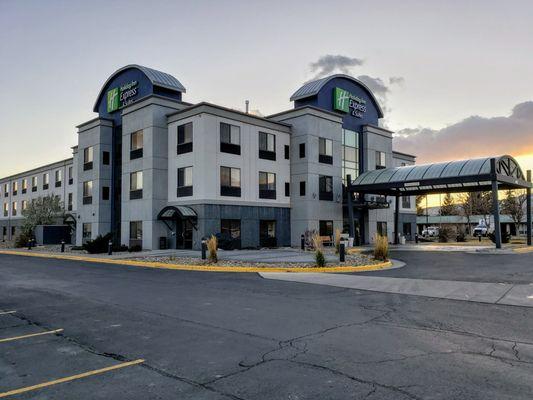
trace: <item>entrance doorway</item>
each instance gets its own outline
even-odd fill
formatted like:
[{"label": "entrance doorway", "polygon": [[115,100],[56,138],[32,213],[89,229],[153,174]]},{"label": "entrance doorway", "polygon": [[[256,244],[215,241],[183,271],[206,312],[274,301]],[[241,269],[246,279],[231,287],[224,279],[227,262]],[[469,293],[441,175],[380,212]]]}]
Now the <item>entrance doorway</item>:
[{"label": "entrance doorway", "polygon": [[[193,229],[197,230],[197,215],[195,210],[187,206],[165,206],[159,213],[157,219],[165,224],[169,230],[169,234],[175,237],[175,249],[193,249]],[[161,241],[161,242],[165,242],[164,236]]]},{"label": "entrance doorway", "polygon": [[193,226],[190,220],[177,219],[175,223],[176,229],[175,228],[176,238],[176,249],[192,249],[193,241]]}]

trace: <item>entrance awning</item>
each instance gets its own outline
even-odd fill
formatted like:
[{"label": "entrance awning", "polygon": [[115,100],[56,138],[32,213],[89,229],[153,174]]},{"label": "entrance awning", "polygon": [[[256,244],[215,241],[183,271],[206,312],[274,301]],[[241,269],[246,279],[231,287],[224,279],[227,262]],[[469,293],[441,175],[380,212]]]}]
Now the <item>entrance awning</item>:
[{"label": "entrance awning", "polygon": [[166,221],[186,220],[190,221],[195,229],[197,229],[196,223],[198,215],[195,210],[188,206],[177,205],[175,206],[167,206],[162,209],[158,214],[157,219],[162,221],[166,223]]}]

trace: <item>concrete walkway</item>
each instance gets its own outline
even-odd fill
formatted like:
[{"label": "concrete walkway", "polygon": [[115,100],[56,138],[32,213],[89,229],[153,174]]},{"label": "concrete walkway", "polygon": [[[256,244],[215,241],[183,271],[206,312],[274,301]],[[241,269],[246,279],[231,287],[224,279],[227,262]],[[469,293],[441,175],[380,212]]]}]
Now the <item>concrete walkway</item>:
[{"label": "concrete walkway", "polygon": [[422,296],[446,299],[476,302],[533,307],[533,284],[513,284],[453,281],[421,279],[394,278],[333,274],[302,273],[298,274],[275,273],[259,273],[263,278],[284,281],[323,285],[362,290],[409,295]]}]

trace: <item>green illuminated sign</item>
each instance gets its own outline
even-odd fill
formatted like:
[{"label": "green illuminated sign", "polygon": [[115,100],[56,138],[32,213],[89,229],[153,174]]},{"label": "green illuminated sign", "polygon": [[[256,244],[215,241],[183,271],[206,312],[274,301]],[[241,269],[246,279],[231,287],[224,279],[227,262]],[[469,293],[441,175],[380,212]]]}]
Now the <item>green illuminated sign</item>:
[{"label": "green illuminated sign", "polygon": [[107,92],[107,112],[110,113],[116,111],[119,107],[119,88],[117,87],[112,89]]},{"label": "green illuminated sign", "polygon": [[132,81],[130,82],[115,88],[111,89],[107,92],[107,112],[111,113],[133,102],[135,97],[138,93],[138,81]]},{"label": "green illuminated sign", "polygon": [[366,101],[358,96],[355,96],[348,91],[335,86],[333,94],[333,110],[340,111],[346,113],[350,113],[351,115],[359,118],[363,118],[363,113],[366,112]]}]

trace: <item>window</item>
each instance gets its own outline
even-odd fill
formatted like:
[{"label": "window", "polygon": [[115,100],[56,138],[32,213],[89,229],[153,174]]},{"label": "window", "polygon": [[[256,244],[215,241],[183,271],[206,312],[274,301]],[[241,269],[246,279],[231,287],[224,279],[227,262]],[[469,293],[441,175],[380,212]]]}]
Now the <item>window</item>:
[{"label": "window", "polygon": [[12,194],[13,196],[17,195],[18,191],[18,183],[19,182],[16,181],[12,182]]},{"label": "window", "polygon": [[330,176],[319,176],[319,200],[325,200],[332,201],[333,199],[333,178]]},{"label": "window", "polygon": [[260,220],[260,226],[259,230],[260,238],[260,246],[265,247],[277,247],[276,230],[276,221],[272,220]]},{"label": "window", "polygon": [[378,221],[377,224],[377,234],[381,236],[387,236],[387,222]]},{"label": "window", "polygon": [[301,158],[305,158],[306,154],[305,143],[300,143],[299,146],[299,157]]},{"label": "window", "polygon": [[68,198],[67,209],[68,211],[72,211],[73,207],[73,193],[68,193]]},{"label": "window", "polygon": [[110,152],[108,151],[103,151],[102,154],[102,164],[105,165],[110,165]]},{"label": "window", "polygon": [[62,171],[60,170],[56,170],[55,173],[55,187],[61,187],[62,181]]},{"label": "window", "polygon": [[103,186],[102,189],[102,200],[104,200],[105,201],[110,199],[110,188],[107,186]]},{"label": "window", "polygon": [[290,184],[289,182],[285,182],[285,196],[288,197],[290,196]]},{"label": "window", "polygon": [[23,179],[22,182],[22,194],[25,194],[27,191],[28,183],[27,179]]},{"label": "window", "polygon": [[386,168],[386,158],[385,153],[380,151],[376,151],[375,158],[376,156],[376,169],[382,169]]},{"label": "window", "polygon": [[276,159],[275,146],[276,148],[275,139],[275,135],[273,134],[263,132],[259,132],[259,158],[262,159],[272,160],[275,161]]},{"label": "window", "polygon": [[232,239],[232,248],[241,248],[241,221],[237,219],[221,219],[221,232],[223,236]]},{"label": "window", "polygon": [[236,168],[224,167],[220,167],[220,172],[221,196],[241,197],[241,178],[240,169]]},{"label": "window", "polygon": [[185,167],[177,169],[177,197],[193,196],[193,174],[192,176],[193,171],[192,166]]},{"label": "window", "polygon": [[32,192],[36,192],[37,190],[38,183],[37,181],[37,177],[35,176],[33,177],[32,178]]},{"label": "window", "polygon": [[259,198],[266,199],[276,199],[276,174],[267,172],[259,172]]},{"label": "window", "polygon": [[412,239],[411,235],[412,235],[411,223],[403,223],[403,227],[402,232],[404,236],[407,240],[411,240]]},{"label": "window", "polygon": [[43,175],[43,190],[47,190],[49,187],[49,175],[50,174],[46,173],[44,174]]},{"label": "window", "polygon": [[83,223],[82,226],[82,235],[83,241],[86,241],[91,239],[92,235],[92,224],[90,223]]},{"label": "window", "polygon": [[143,194],[143,172],[141,171],[138,171],[130,173],[130,200],[141,199]]},{"label": "window", "polygon": [[25,211],[27,208],[27,200],[22,200],[21,203],[21,211]]},{"label": "window", "polygon": [[83,183],[83,204],[92,204],[92,198],[93,182],[91,181],[86,181],[84,182]]},{"label": "window", "polygon": [[141,130],[132,133],[130,139],[130,160],[141,158],[143,157],[143,131]]},{"label": "window", "polygon": [[12,205],[12,216],[16,216],[17,214],[17,202],[13,202]]},{"label": "window", "polygon": [[93,167],[93,147],[91,146],[92,147],[85,148],[83,153],[84,157],[84,162],[83,169],[84,171],[91,170]]},{"label": "window", "polygon": [[8,197],[9,193],[9,184],[7,183],[5,184],[4,185],[4,197]]},{"label": "window", "polygon": [[284,158],[287,160],[291,159],[290,158],[290,147],[289,145],[285,145],[284,148]]},{"label": "window", "polygon": [[9,214],[8,207],[8,203],[4,203],[3,206],[3,213],[4,217],[7,217]]},{"label": "window", "polygon": [[333,221],[325,220],[320,220],[319,223],[319,235],[322,236],[329,236],[331,239],[333,236]]},{"label": "window", "polygon": [[305,196],[306,194],[306,182],[304,181],[300,181],[300,196]]},{"label": "window", "polygon": [[323,138],[319,138],[319,163],[333,164],[332,148],[332,144],[333,144],[332,140]]},{"label": "window", "polygon": [[359,134],[353,130],[343,129],[342,138],[342,176],[343,184],[346,185],[347,183],[347,177],[349,174],[352,181],[356,179],[359,175]]},{"label": "window", "polygon": [[68,168],[68,184],[71,185],[73,184],[73,168],[74,167],[70,166]]},{"label": "window", "polygon": [[142,221],[130,221],[130,247],[133,246],[141,246],[142,248],[142,236],[143,232],[142,227]]},{"label": "window", "polygon": [[182,154],[192,152],[193,148],[193,124],[194,123],[190,122],[183,125],[178,126],[177,131],[177,154]]},{"label": "window", "polygon": [[402,208],[407,209],[411,208],[411,197],[409,196],[402,196],[402,200],[401,204]]},{"label": "window", "polygon": [[240,143],[240,127],[232,125],[225,123],[220,123],[220,151],[222,152],[239,155],[241,154]]},{"label": "window", "polygon": [[15,236],[16,232],[16,228],[17,227],[13,226],[11,228],[11,238],[13,239]]}]

